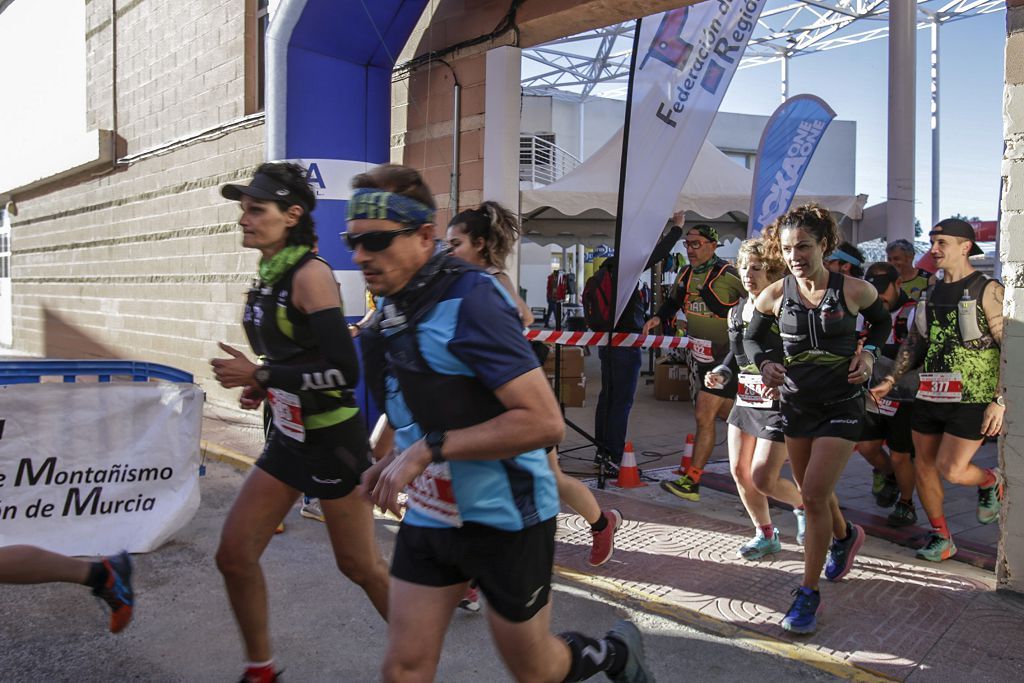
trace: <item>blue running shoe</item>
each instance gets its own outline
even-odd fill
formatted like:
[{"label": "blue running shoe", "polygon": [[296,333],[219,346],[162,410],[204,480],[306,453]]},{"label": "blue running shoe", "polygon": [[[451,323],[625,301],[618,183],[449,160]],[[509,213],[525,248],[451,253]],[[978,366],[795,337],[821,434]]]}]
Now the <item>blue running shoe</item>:
[{"label": "blue running shoe", "polygon": [[110,633],[118,633],[128,625],[132,618],[134,603],[134,594],[131,580],[133,568],[130,556],[125,550],[119,554],[105,558],[102,561],[108,573],[107,580],[103,585],[92,590],[92,594],[105,602],[111,610]]},{"label": "blue running shoe", "polygon": [[816,631],[816,614],[820,606],[821,599],[819,592],[802,586],[793,590],[791,594],[796,597],[782,622],[783,629],[796,634],[810,634]]},{"label": "blue running shoe", "polygon": [[773,537],[770,539],[765,537],[762,530],[758,527],[755,537],[740,547],[737,554],[743,559],[752,560],[758,559],[768,554],[773,554],[781,551],[781,543],[778,528],[774,529]]},{"label": "blue running shoe", "polygon": [[847,522],[847,534],[845,539],[841,540],[833,539],[828,551],[824,570],[827,580],[835,582],[841,580],[852,568],[855,556],[864,543],[865,533],[861,526]]},{"label": "blue running shoe", "polygon": [[798,508],[794,508],[793,513],[796,519],[797,526],[796,541],[798,545],[803,546],[806,532],[806,517],[805,510]]}]

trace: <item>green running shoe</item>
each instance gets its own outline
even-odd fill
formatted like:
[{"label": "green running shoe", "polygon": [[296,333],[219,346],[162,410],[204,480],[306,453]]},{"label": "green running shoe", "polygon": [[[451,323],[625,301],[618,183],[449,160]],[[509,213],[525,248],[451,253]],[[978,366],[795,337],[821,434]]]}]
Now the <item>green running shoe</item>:
[{"label": "green running shoe", "polygon": [[758,527],[755,537],[743,545],[738,550],[738,554],[742,559],[753,560],[758,559],[768,554],[773,554],[781,551],[781,542],[778,529],[774,529],[773,537],[770,539],[765,537],[762,530]]},{"label": "green running shoe", "polygon": [[885,485],[886,479],[886,475],[878,470],[873,470],[872,487],[871,489],[872,495],[877,497],[882,491]]},{"label": "green running shoe", "polygon": [[933,532],[930,536],[927,544],[916,552],[916,556],[922,559],[934,562],[940,562],[949,559],[955,555],[957,551],[952,539]]},{"label": "green running shoe", "polygon": [[997,469],[995,472],[996,481],[992,486],[983,488],[979,487],[978,492],[977,520],[982,524],[990,524],[998,520],[1000,510],[1005,491],[1005,482],[1001,471]]},{"label": "green running shoe", "polygon": [[695,502],[700,502],[699,486],[699,482],[695,482],[685,474],[675,481],[666,480],[661,482],[661,488],[680,498]]}]

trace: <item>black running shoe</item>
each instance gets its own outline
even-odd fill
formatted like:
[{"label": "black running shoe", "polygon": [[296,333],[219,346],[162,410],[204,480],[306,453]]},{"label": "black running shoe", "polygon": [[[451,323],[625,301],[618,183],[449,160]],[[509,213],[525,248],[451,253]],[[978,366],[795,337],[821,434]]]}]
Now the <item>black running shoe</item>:
[{"label": "black running shoe", "polygon": [[646,668],[643,644],[640,631],[632,622],[621,620],[614,624],[611,630],[606,634],[606,638],[616,641],[624,645],[627,650],[627,659],[624,668],[614,676],[607,675],[615,683],[654,683],[655,679],[652,673]]},{"label": "black running shoe", "polygon": [[917,522],[917,516],[915,508],[912,502],[908,503],[898,500],[892,512],[888,515],[886,525],[893,527],[901,527],[913,525]]}]

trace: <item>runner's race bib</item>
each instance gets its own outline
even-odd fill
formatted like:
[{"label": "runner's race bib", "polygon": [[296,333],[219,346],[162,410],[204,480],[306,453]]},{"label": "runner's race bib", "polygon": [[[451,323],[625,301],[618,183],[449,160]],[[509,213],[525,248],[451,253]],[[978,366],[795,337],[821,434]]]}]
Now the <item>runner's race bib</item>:
[{"label": "runner's race bib", "polygon": [[741,373],[738,377],[739,386],[735,405],[760,409],[767,409],[772,407],[773,401],[763,396],[762,392],[764,388],[762,377],[760,374],[747,374]]},{"label": "runner's race bib", "polygon": [[416,510],[428,517],[454,527],[461,527],[463,523],[454,496],[449,463],[431,463],[406,489],[408,507]]},{"label": "runner's race bib", "polygon": [[899,408],[899,401],[883,397],[877,401],[878,414],[887,417],[894,417]]},{"label": "runner's race bib", "polygon": [[957,403],[962,401],[962,376],[960,372],[940,373],[929,373],[921,372],[919,388],[916,396],[920,399],[940,403]]},{"label": "runner's race bib", "polygon": [[300,398],[296,395],[279,389],[267,389],[268,401],[271,407],[273,423],[281,433],[299,442],[305,442],[305,430],[302,418]]},{"label": "runner's race bib", "polygon": [[689,344],[689,348],[693,357],[696,362],[704,364],[711,363],[715,361],[712,350],[712,341],[690,337]]}]

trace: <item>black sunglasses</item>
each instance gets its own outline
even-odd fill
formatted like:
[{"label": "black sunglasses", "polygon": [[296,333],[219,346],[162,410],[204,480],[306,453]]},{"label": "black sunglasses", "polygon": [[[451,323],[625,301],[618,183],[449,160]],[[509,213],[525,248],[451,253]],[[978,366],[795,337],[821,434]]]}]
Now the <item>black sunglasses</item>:
[{"label": "black sunglasses", "polygon": [[360,246],[368,252],[380,252],[389,248],[397,236],[418,231],[421,225],[405,227],[395,231],[373,231],[354,234],[350,232],[345,232],[340,235],[349,249],[353,251]]}]

